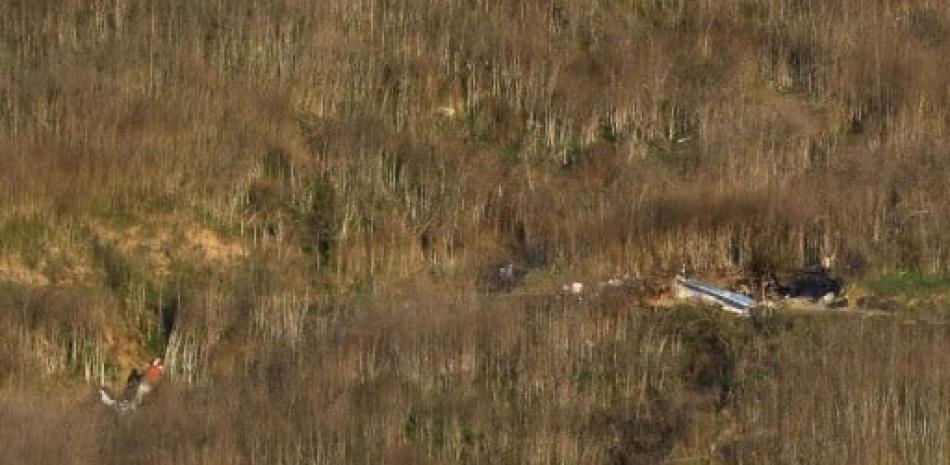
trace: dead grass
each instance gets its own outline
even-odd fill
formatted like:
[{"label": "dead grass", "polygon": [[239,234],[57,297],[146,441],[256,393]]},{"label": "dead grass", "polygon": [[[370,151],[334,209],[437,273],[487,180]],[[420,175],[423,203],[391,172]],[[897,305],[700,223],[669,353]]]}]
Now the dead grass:
[{"label": "dead grass", "polygon": [[[287,0],[242,9],[198,4],[106,7],[89,1],[60,12],[20,3],[3,10],[6,102],[0,121],[4,209],[69,223],[89,210],[145,212],[156,209],[187,216],[199,211],[204,223],[237,231],[251,246],[311,250],[319,267],[349,285],[368,275],[402,275],[425,269],[478,269],[486,252],[502,245],[512,257],[527,249],[541,249],[553,263],[610,269],[646,268],[687,259],[704,268],[741,267],[763,249],[797,265],[820,255],[860,255],[874,268],[946,268],[942,179],[946,179],[946,89],[942,79],[947,11],[918,2],[879,1],[870,8],[853,1],[803,7],[793,2],[730,1],[715,9],[683,3],[600,5],[589,11],[570,2],[502,3],[470,9],[425,0],[384,8],[372,2],[317,5]],[[697,210],[705,210],[707,197],[727,196],[716,212],[739,218],[697,222],[687,213],[662,210],[669,194],[696,192]],[[765,196],[775,201],[748,220],[748,206]],[[433,113],[448,105],[456,116],[442,119]],[[731,241],[742,254],[717,253]],[[889,31],[880,37],[866,35],[867,30]]]},{"label": "dead grass", "polygon": [[[948,56],[950,8],[936,2],[896,0],[807,2],[778,0],[584,2],[574,1],[274,1],[17,1],[0,3],[0,344],[0,414],[0,463],[464,463],[947,463],[947,371],[940,366],[948,338],[938,326],[905,327],[888,320],[728,321],[685,310],[662,316],[641,309],[655,291],[601,299],[543,296],[564,281],[663,274],[683,263],[712,276],[801,266],[830,255],[847,275],[946,274],[950,192]],[[115,379],[134,360],[165,353],[170,359],[169,382],[139,415],[117,421],[100,413],[78,386]],[[507,263],[528,271],[524,292],[487,296],[481,280]]]},{"label": "dead grass", "polygon": [[20,284],[29,285],[44,285],[49,283],[49,279],[41,273],[31,269],[24,265],[17,257],[7,256],[3,262],[0,262],[0,278],[4,281]]},{"label": "dead grass", "polygon": [[254,350],[231,353],[241,359],[234,371],[191,383],[185,378],[171,376],[135,415],[117,419],[100,407],[91,388],[69,383],[64,387],[26,390],[24,385],[8,384],[0,391],[0,413],[13,421],[0,428],[4,460],[28,464],[60,460],[69,463],[401,463],[663,463],[697,459],[709,463],[777,463],[798,462],[852,464],[942,463],[947,451],[948,373],[939,360],[947,347],[947,326],[904,326],[894,320],[822,316],[735,318],[700,309],[681,308],[669,313],[646,312],[629,307],[622,298],[504,298],[438,297],[416,288],[416,298],[391,297],[385,303],[353,306],[342,302],[308,313],[305,332],[294,343],[259,331],[251,320],[232,330],[258,341]]}]

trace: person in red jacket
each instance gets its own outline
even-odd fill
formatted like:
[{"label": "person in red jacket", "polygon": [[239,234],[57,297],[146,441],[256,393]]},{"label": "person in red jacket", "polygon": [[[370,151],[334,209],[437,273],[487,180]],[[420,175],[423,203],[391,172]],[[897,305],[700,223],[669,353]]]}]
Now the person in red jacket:
[{"label": "person in red jacket", "polygon": [[154,389],[154,387],[158,382],[161,376],[164,366],[161,358],[155,358],[151,363],[146,371],[145,378],[138,386],[135,396],[136,404],[143,397]]},{"label": "person in red jacket", "polygon": [[164,368],[161,358],[155,358],[150,365],[147,372],[146,377],[147,382],[152,384],[156,383],[159,379]]},{"label": "person in red jacket", "polygon": [[104,387],[98,388],[102,403],[116,410],[117,413],[124,414],[134,411],[138,404],[146,394],[152,391],[160,379],[164,366],[161,358],[155,358],[151,363],[143,376],[138,370],[133,370],[129,377],[123,396],[119,397],[113,395]]}]

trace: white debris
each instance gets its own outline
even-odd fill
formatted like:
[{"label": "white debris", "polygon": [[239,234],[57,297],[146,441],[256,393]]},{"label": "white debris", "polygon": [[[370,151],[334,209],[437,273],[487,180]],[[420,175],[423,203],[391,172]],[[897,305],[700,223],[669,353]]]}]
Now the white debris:
[{"label": "white debris", "polygon": [[674,280],[675,297],[678,299],[698,300],[717,305],[724,310],[735,313],[747,315],[751,309],[758,304],[755,300],[747,296],[712,286],[712,285],[691,279],[687,279],[681,276],[677,276]]},{"label": "white debris", "polygon": [[832,304],[835,300],[836,296],[834,292],[829,292],[822,296],[821,301],[822,303],[828,305]]},{"label": "white debris", "polygon": [[99,387],[98,391],[99,393],[101,402],[115,411],[117,414],[122,415],[128,414],[134,411],[137,405],[136,400],[118,399],[117,397],[113,397],[104,387]]},{"label": "white debris", "polygon": [[577,295],[583,293],[584,289],[584,284],[580,282],[574,282],[567,284],[562,285],[562,291],[566,293]]},{"label": "white debris", "polygon": [[106,387],[100,386],[98,389],[100,400],[104,405],[112,409],[118,414],[123,415],[133,412],[146,395],[153,391],[155,383],[158,381],[165,366],[161,358],[157,358],[152,361],[145,373],[133,370],[128,379],[125,391],[121,396],[112,394]]},{"label": "white debris", "polygon": [[510,280],[514,279],[515,275],[515,268],[513,263],[510,263],[498,269],[498,275],[500,279],[506,280]]}]

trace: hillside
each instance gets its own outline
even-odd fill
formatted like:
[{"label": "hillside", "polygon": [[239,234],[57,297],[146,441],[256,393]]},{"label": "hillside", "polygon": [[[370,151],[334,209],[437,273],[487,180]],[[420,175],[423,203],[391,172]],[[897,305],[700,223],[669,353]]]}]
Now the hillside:
[{"label": "hillside", "polygon": [[[531,0],[230,0],[8,0],[0,3],[0,347],[0,463],[724,463],[944,464],[950,455],[950,370],[941,363],[949,348],[950,236],[950,6],[930,0]],[[740,321],[688,306],[658,312],[651,302],[681,263],[708,277],[760,276],[824,260],[856,291],[896,301],[889,317],[759,315]],[[122,383],[129,371],[156,356],[166,357],[167,378],[141,412],[118,421],[96,404],[93,385]],[[589,283],[583,299],[558,294],[563,283]],[[620,277],[624,286],[600,288],[592,284]],[[496,282],[506,266],[518,279]]]}]

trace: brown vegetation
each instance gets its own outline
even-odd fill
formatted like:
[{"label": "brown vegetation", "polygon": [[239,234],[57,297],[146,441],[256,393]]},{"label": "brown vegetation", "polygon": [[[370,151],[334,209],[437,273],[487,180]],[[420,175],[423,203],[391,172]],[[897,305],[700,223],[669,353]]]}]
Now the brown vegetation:
[{"label": "brown vegetation", "polygon": [[[761,316],[747,321],[690,308],[658,313],[635,310],[625,300],[602,296],[579,302],[574,298],[483,299],[426,295],[409,298],[389,294],[386,303],[328,305],[310,310],[306,330],[295,344],[252,324],[226,319],[225,325],[239,326],[225,333],[212,350],[235,350],[243,360],[229,371],[216,371],[212,380],[189,382],[180,375],[161,387],[133,416],[118,417],[95,401],[92,389],[45,388],[27,393],[8,385],[0,399],[2,460],[15,463],[129,463],[607,463],[806,463],[863,464],[942,463],[950,450],[950,374],[942,360],[950,342],[950,326],[907,326],[890,319],[789,319]],[[221,354],[212,351],[211,358],[221,364]]]},{"label": "brown vegetation", "polygon": [[2,183],[5,216],[38,216],[63,228],[81,228],[85,212],[169,210],[239,229],[246,237],[280,248],[316,241],[321,267],[342,276],[394,274],[473,261],[527,247],[542,248],[549,259],[604,270],[660,266],[686,258],[703,267],[741,266],[761,252],[795,264],[820,253],[860,257],[875,267],[945,269],[947,148],[947,9],[927,2],[886,1],[784,2],[607,2],[592,8],[577,2],[477,2],[466,6],[442,2],[176,2],[139,3],[116,0],[72,2],[66,9],[49,2],[9,2],[2,9]]},{"label": "brown vegetation", "polygon": [[[0,462],[23,463],[718,463],[946,464],[950,455],[950,371],[939,363],[949,347],[946,325],[900,325],[888,319],[721,319],[688,309],[657,315],[642,303],[647,287],[577,300],[485,292],[484,280],[509,262],[519,270],[518,286],[529,291],[557,289],[564,280],[662,274],[683,262],[708,273],[765,272],[836,256],[838,270],[852,277],[908,269],[923,274],[949,271],[950,151],[950,6],[927,0],[648,0],[587,2],[572,0],[283,0],[251,1],[8,0],[0,3],[0,347]],[[136,416],[114,419],[96,405],[89,384],[116,381],[128,367],[164,352],[170,379]]]}]

